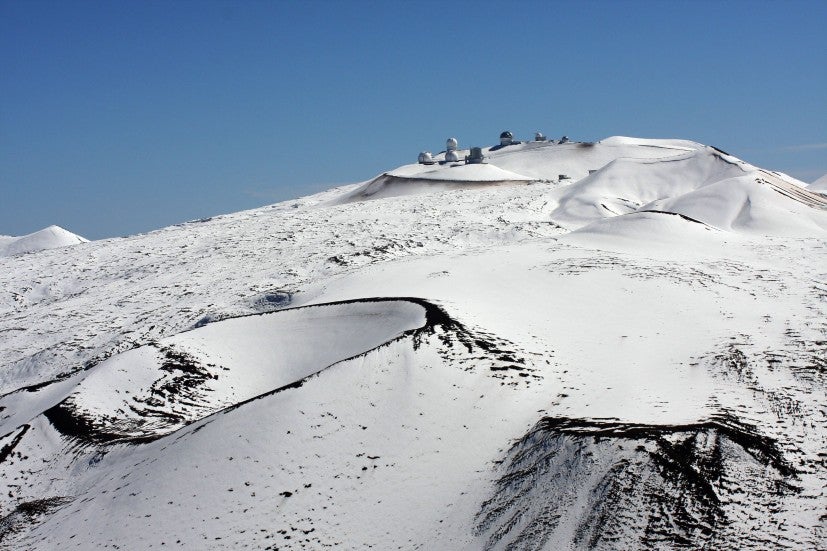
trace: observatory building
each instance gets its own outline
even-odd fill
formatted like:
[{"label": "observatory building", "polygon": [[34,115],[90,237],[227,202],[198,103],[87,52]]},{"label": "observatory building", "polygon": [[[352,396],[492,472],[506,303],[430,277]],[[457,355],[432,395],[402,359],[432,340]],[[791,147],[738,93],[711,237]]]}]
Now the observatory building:
[{"label": "observatory building", "polygon": [[455,162],[459,161],[457,150],[458,143],[456,138],[451,137],[446,141],[446,145],[445,162]]},{"label": "observatory building", "polygon": [[513,136],[512,132],[505,130],[500,135],[500,146],[506,146],[514,144]]},{"label": "observatory building", "polygon": [[419,154],[418,159],[419,164],[427,165],[431,165],[435,164],[435,160],[433,158],[431,153],[427,151],[424,151]]},{"label": "observatory building", "polygon": [[465,157],[465,164],[480,164],[485,162],[484,157],[482,153],[482,149],[479,147],[471,147],[469,155]]}]

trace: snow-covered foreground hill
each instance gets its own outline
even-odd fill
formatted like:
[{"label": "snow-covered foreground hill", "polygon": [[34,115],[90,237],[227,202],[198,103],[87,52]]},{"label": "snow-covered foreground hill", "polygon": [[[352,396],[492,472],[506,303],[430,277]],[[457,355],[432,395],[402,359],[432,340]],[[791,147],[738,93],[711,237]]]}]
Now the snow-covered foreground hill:
[{"label": "snow-covered foreground hill", "polygon": [[486,151],[487,165],[410,165],[380,175],[374,180],[255,210],[192,222],[146,234],[0,259],[0,473],[0,545],[10,549],[183,548],[206,549],[634,549],[639,548],[814,549],[827,547],[827,197],[782,174],[762,170],[713,148],[687,141],[610,138],[594,144],[535,142]]}]

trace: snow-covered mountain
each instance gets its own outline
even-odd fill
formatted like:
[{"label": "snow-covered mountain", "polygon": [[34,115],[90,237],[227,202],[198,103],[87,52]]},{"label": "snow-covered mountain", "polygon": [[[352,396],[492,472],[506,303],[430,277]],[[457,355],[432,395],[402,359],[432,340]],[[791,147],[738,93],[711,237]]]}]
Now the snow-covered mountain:
[{"label": "snow-covered mountain", "polygon": [[70,232],[56,225],[52,225],[33,233],[23,236],[0,236],[0,257],[10,256],[20,254],[29,253],[87,242],[88,240]]},{"label": "snow-covered mountain", "polygon": [[484,150],[486,164],[412,164],[384,173],[369,181],[250,211],[191,222],[142,235],[0,259],[0,473],[0,545],[11,549],[184,548],[207,549],[675,549],[816,549],[827,545],[827,198],[784,174],[763,170],[714,148],[687,141],[612,137],[596,143],[531,142]]}]

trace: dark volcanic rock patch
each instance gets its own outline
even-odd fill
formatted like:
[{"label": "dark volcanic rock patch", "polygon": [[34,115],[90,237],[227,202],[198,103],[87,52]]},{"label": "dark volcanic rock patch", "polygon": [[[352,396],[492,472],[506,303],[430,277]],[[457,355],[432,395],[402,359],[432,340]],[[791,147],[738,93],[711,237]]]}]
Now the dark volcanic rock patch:
[{"label": "dark volcanic rock patch", "polygon": [[484,503],[476,517],[476,532],[486,538],[486,548],[507,549],[544,549],[549,543],[592,549],[678,548],[759,549],[787,547],[788,541],[776,525],[744,532],[743,517],[768,517],[782,509],[785,497],[797,493],[795,469],[786,461],[775,441],[733,418],[722,416],[702,423],[666,426],[608,423],[556,418],[543,418],[509,450],[500,467],[492,497]]},{"label": "dark volcanic rock patch", "polygon": [[24,531],[26,527],[37,524],[41,518],[58,508],[71,502],[71,498],[59,496],[45,498],[19,503],[13,510],[0,518],[0,545],[9,536],[19,532]]},{"label": "dark volcanic rock patch", "polygon": [[[17,446],[30,428],[30,425],[24,423],[16,432],[9,442],[0,447],[0,463],[2,463],[11,456]],[[2,438],[8,437],[12,435],[7,435]]]},{"label": "dark volcanic rock patch", "polygon": [[150,441],[169,432],[170,428],[180,427],[199,417],[212,412],[204,398],[207,391],[205,383],[219,376],[215,373],[219,368],[213,364],[203,365],[189,355],[170,347],[155,343],[148,345],[158,349],[159,377],[148,389],[145,395],[133,395],[124,405],[135,415],[119,417],[91,415],[76,404],[73,395],[46,411],[44,415],[59,432],[79,444],[104,444],[120,442],[137,443]]}]

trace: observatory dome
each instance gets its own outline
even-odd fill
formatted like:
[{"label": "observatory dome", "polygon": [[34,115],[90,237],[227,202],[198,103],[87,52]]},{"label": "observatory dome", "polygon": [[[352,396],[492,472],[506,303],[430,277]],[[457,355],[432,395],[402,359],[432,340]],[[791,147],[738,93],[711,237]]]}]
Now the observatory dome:
[{"label": "observatory dome", "polygon": [[419,154],[418,159],[418,163],[421,164],[430,165],[435,163],[431,153],[427,151],[424,151]]}]

